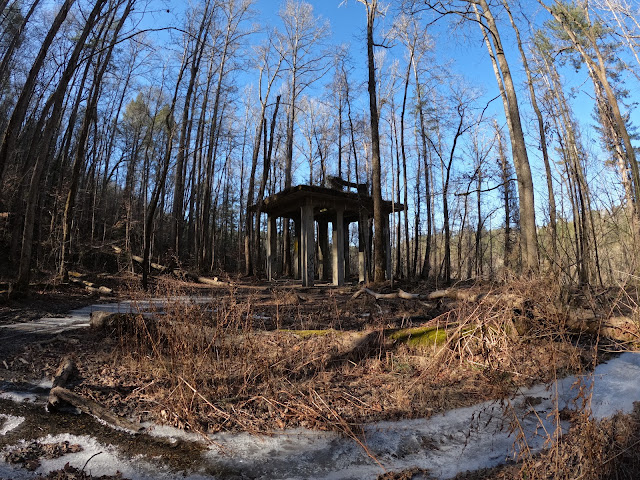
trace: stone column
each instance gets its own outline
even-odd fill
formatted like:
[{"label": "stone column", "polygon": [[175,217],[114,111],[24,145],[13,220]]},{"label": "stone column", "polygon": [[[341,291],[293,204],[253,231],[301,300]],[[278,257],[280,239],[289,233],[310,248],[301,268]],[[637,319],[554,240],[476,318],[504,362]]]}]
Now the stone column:
[{"label": "stone column", "polygon": [[275,263],[277,248],[277,232],[276,217],[270,214],[268,215],[267,234],[267,267],[267,277],[269,281],[273,280],[275,267]]},{"label": "stone column", "polygon": [[358,226],[359,234],[359,241],[358,263],[359,271],[359,281],[365,283],[369,282],[368,271],[370,260],[368,253],[369,249],[369,216],[367,210],[361,210]]},{"label": "stone column", "polygon": [[343,251],[344,249],[344,278],[346,279],[350,277],[350,255],[349,236],[349,232],[350,222],[344,219],[344,226],[343,230],[344,244]]},{"label": "stone column", "polygon": [[318,220],[318,259],[319,263],[318,267],[319,275],[319,279],[325,281],[329,279],[329,275],[331,262],[329,251],[328,224],[328,220]]},{"label": "stone column", "polygon": [[302,285],[306,287],[313,286],[314,282],[315,270],[314,266],[315,248],[314,222],[313,211],[313,204],[309,202],[301,207],[300,236],[301,256],[301,271]]},{"label": "stone column", "polygon": [[343,285],[344,283],[345,272],[344,233],[344,206],[340,206],[336,208],[336,218],[333,224],[332,254],[333,270],[332,280],[334,285]]},{"label": "stone column", "polygon": [[383,234],[385,242],[384,246],[385,246],[386,273],[386,279],[389,280],[391,279],[392,271],[392,263],[391,246],[390,233],[389,214],[383,214]]},{"label": "stone column", "polygon": [[294,219],[294,228],[293,251],[292,265],[293,271],[293,275],[294,279],[300,279],[300,266],[301,262],[300,247],[300,219]]}]

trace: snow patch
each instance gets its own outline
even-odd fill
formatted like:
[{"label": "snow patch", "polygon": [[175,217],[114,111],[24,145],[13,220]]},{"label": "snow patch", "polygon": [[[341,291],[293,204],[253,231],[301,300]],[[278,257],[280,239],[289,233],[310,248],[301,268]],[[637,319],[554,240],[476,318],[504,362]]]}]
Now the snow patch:
[{"label": "snow patch", "polygon": [[15,416],[7,414],[0,414],[0,421],[2,421],[0,428],[0,435],[4,435],[20,426],[25,420],[25,418],[20,416]]},{"label": "snow patch", "polygon": [[151,422],[144,422],[141,424],[145,429],[145,433],[146,433],[154,437],[168,439],[176,444],[180,440],[191,442],[201,442],[204,440],[202,436],[196,433],[187,431],[166,425],[158,425]]},{"label": "snow patch", "polygon": [[37,395],[33,393],[27,392],[8,391],[0,393],[0,399],[10,400],[17,403],[26,402],[35,402],[37,398]]},{"label": "snow patch", "polygon": [[81,469],[85,466],[85,471],[95,476],[108,475],[115,475],[118,471],[126,478],[137,480],[165,479],[176,478],[176,472],[172,472],[167,468],[153,465],[139,456],[131,458],[124,458],[114,446],[103,444],[92,437],[86,436],[78,436],[71,434],[62,434],[54,436],[49,435],[37,440],[43,444],[63,442],[67,441],[72,444],[79,444],[82,448],[81,452],[67,454],[55,459],[41,459],[41,465],[35,472],[44,475],[54,470],[62,469],[68,463],[72,466]]}]

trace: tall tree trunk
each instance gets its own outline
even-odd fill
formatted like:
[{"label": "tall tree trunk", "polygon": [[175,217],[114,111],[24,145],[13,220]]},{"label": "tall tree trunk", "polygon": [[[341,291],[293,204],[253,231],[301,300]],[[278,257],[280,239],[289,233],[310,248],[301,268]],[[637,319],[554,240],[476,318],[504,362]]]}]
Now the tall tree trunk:
[{"label": "tall tree trunk", "polygon": [[373,246],[375,254],[374,269],[374,282],[381,282],[385,280],[386,263],[382,203],[381,176],[380,140],[379,131],[379,117],[376,90],[376,79],[374,49],[374,24],[377,14],[378,0],[361,0],[365,5],[367,13],[367,49],[368,81],[372,158],[372,190],[374,217],[374,231]]},{"label": "tall tree trunk", "polygon": [[548,198],[549,204],[549,224],[551,232],[551,259],[552,267],[555,271],[558,260],[556,204],[551,171],[550,162],[548,154],[546,134],[543,117],[538,104],[535,92],[533,80],[527,57],[523,48],[519,30],[510,11],[507,0],[503,0],[503,4],[509,16],[510,21],[516,35],[517,44],[527,79],[527,83],[532,106],[538,123],[538,131],[540,138],[540,146],[542,153],[543,161],[545,168]]},{"label": "tall tree trunk", "polygon": [[[533,182],[522,127],[517,97],[510,70],[501,41],[497,25],[486,0],[479,0],[472,4],[484,35],[496,74],[496,79],[501,88],[501,92],[509,129],[514,163],[518,187],[520,217],[521,245],[525,270],[534,271],[538,270],[538,253]],[[482,12],[478,12],[477,5],[481,6]]]},{"label": "tall tree trunk", "polygon": [[504,267],[508,269],[510,266],[511,253],[512,249],[511,236],[511,216],[510,205],[511,201],[510,196],[510,183],[511,179],[508,170],[508,166],[506,157],[504,150],[501,132],[496,121],[494,121],[494,127],[496,132],[498,148],[498,158],[501,176],[501,182],[503,186],[504,195],[503,196],[503,203],[505,220],[504,235],[504,252],[503,261]]},{"label": "tall tree trunk", "polygon": [[431,263],[432,226],[431,203],[431,180],[429,160],[430,156],[428,151],[426,127],[424,109],[423,105],[425,101],[423,97],[422,86],[419,80],[417,65],[414,57],[412,64],[415,81],[417,109],[419,124],[419,133],[421,144],[424,166],[425,190],[425,200],[427,225],[427,229],[425,241],[425,250],[423,262],[420,274],[420,277],[425,280],[429,278]]},{"label": "tall tree trunk", "polygon": [[172,247],[176,256],[180,258],[180,235],[184,218],[184,196],[185,180],[184,176],[185,166],[185,158],[190,144],[192,120],[192,96],[194,92],[195,86],[206,44],[203,39],[211,23],[211,17],[209,11],[211,1],[207,1],[194,42],[190,71],[189,81],[185,95],[181,122],[181,126],[175,170],[173,203],[170,235]]}]

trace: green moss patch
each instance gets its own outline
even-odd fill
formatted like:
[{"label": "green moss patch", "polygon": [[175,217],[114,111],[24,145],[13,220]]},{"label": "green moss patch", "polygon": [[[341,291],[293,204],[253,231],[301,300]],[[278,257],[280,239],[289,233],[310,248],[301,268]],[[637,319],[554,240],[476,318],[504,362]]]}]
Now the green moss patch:
[{"label": "green moss patch", "polygon": [[398,330],[388,337],[396,342],[402,342],[412,347],[429,347],[441,345],[445,343],[447,339],[447,334],[446,330],[431,326],[429,327],[417,327]]}]

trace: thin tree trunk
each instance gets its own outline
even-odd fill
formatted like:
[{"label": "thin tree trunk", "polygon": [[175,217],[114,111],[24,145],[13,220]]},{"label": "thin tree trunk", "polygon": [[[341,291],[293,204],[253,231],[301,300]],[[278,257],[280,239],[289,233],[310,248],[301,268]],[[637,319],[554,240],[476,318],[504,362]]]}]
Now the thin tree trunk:
[{"label": "thin tree trunk", "polygon": [[409,231],[408,208],[408,191],[407,168],[407,159],[405,143],[405,117],[406,107],[411,70],[413,59],[413,52],[411,49],[411,55],[407,65],[404,88],[403,99],[401,114],[401,123],[400,134],[403,172],[404,190],[404,215],[406,266],[407,277],[414,270],[411,264]]}]

